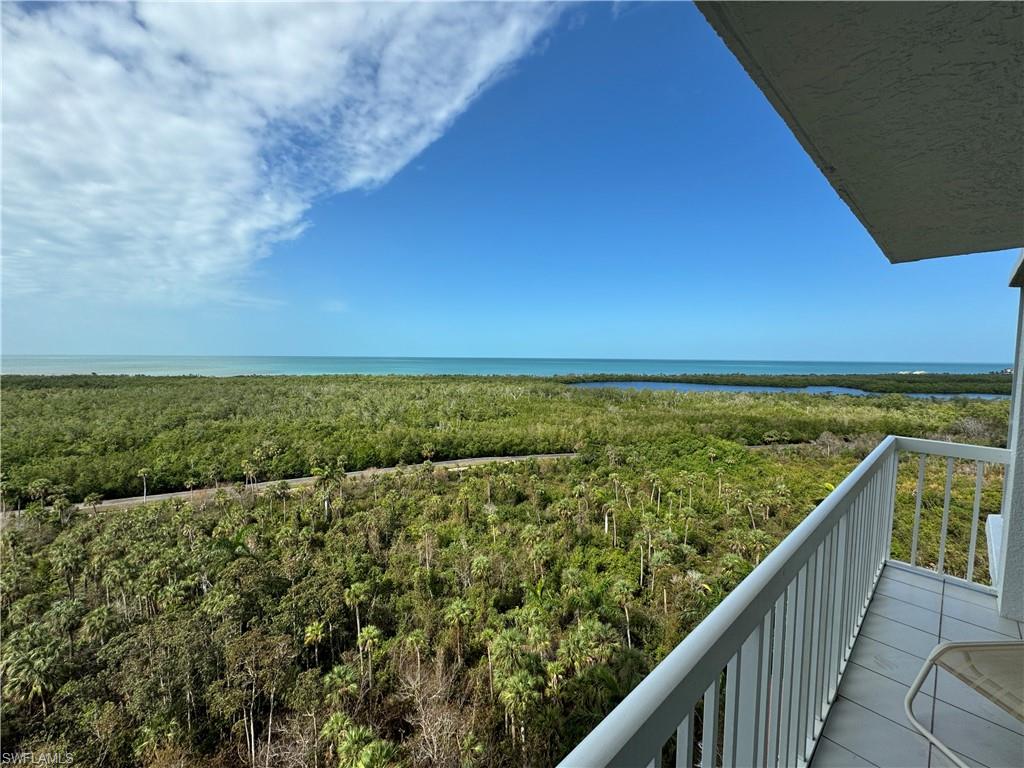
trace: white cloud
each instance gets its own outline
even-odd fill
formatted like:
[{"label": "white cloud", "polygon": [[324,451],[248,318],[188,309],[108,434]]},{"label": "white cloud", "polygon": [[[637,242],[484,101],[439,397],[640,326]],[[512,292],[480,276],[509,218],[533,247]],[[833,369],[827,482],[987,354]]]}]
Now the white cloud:
[{"label": "white cloud", "polygon": [[525,3],[379,4],[56,4],[20,6],[3,3],[3,276],[5,292],[73,297],[242,300],[245,274],[276,242],[302,233],[306,209],[321,195],[383,184],[439,136],[491,82],[526,53],[559,11],[551,6]]}]

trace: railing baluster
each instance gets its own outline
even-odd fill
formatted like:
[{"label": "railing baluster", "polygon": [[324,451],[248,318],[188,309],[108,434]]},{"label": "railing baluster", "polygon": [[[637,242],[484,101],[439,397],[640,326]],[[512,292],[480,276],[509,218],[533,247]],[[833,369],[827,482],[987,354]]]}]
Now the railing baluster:
[{"label": "railing baluster", "polygon": [[723,731],[722,756],[722,765],[727,768],[735,765],[736,745],[736,733],[740,702],[739,697],[739,678],[743,661],[741,653],[737,651],[729,661],[726,670],[726,682]]},{"label": "railing baluster", "polygon": [[865,556],[863,572],[863,580],[859,595],[860,599],[859,611],[862,618],[866,611],[870,600],[871,588],[874,578],[879,524],[878,519],[878,503],[877,486],[872,483],[865,491],[865,529],[867,533],[865,545]]},{"label": "railing baluster", "polygon": [[851,597],[851,614],[852,624],[856,627],[859,622],[862,600],[862,591],[865,578],[867,555],[867,539],[865,535],[868,512],[866,500],[862,494],[857,500],[858,513],[857,524],[855,529],[858,533],[857,544],[856,570],[853,583],[853,593]]},{"label": "railing baluster", "polygon": [[849,593],[853,587],[851,576],[855,564],[854,555],[856,537],[855,516],[852,504],[850,510],[843,518],[845,543],[842,563],[842,581],[841,588],[843,604],[840,619],[840,632],[838,636],[838,652],[841,664],[848,658],[848,649],[851,644],[850,640],[853,634],[853,627],[851,607],[854,597]]},{"label": "railing baluster", "polygon": [[862,615],[867,603],[865,597],[869,587],[873,548],[872,544],[874,527],[871,523],[874,519],[873,496],[866,488],[863,500],[863,531],[865,531],[861,566],[860,583],[858,591],[858,619]]},{"label": "railing baluster", "polygon": [[794,646],[793,681],[791,688],[791,696],[796,702],[790,715],[790,749],[785,758],[785,765],[795,765],[801,753],[800,739],[802,738],[801,724],[803,720],[807,700],[799,694],[804,688],[804,679],[807,675],[808,662],[807,653],[807,589],[808,567],[806,563],[797,575],[797,606],[794,615],[793,631],[795,642]]},{"label": "railing baluster", "polygon": [[872,478],[873,488],[872,541],[872,553],[869,592],[877,577],[881,566],[881,559],[882,542],[885,535],[883,528],[884,515],[883,510],[883,489],[878,473]]},{"label": "railing baluster", "polygon": [[794,700],[792,695],[799,656],[796,650],[796,640],[799,630],[798,624],[800,615],[798,609],[799,572],[786,588],[785,644],[785,653],[781,694],[782,708],[780,712],[779,735],[779,762],[783,765],[790,765],[791,728],[793,720]]},{"label": "railing baluster", "polygon": [[741,647],[737,693],[736,721],[734,731],[736,745],[732,765],[743,766],[759,765],[757,757],[757,744],[761,727],[759,715],[761,708],[761,694],[760,685],[764,660],[763,621],[751,634]]},{"label": "railing baluster", "polygon": [[844,554],[845,539],[844,531],[839,528],[844,522],[845,516],[838,520],[833,533],[832,576],[832,593],[830,597],[829,642],[825,650],[828,663],[829,675],[824,693],[824,699],[827,704],[831,703],[833,682],[839,667],[837,648],[839,644],[838,640],[841,628],[842,600],[844,585],[841,576],[842,565],[841,560]]},{"label": "railing baluster", "polygon": [[827,674],[825,687],[823,693],[823,703],[826,708],[832,703],[841,661],[840,640],[842,633],[842,613],[844,605],[845,583],[843,572],[846,553],[845,548],[845,528],[846,514],[839,519],[833,533],[832,578],[832,588],[830,598],[830,611],[828,635],[829,640],[825,650],[827,663]]},{"label": "railing baluster", "polygon": [[821,569],[820,606],[816,619],[818,639],[816,647],[817,666],[812,699],[814,716],[811,721],[811,735],[816,734],[818,722],[823,718],[824,688],[829,665],[826,650],[830,641],[829,635],[830,623],[829,619],[832,593],[832,546],[834,530],[828,534],[822,545],[823,565]]},{"label": "railing baluster", "polygon": [[718,722],[720,691],[720,673],[704,694],[703,703],[702,730],[701,761],[701,768],[715,768],[716,764],[718,733]]},{"label": "railing baluster", "polygon": [[872,499],[869,489],[865,489],[861,499],[862,509],[861,531],[862,539],[860,563],[856,596],[856,619],[859,623],[867,604],[866,597],[870,577],[872,550],[872,527],[871,523],[873,518]]},{"label": "railing baluster", "polygon": [[820,556],[816,606],[814,615],[815,639],[812,652],[814,656],[813,665],[814,671],[809,692],[810,699],[809,706],[809,734],[813,737],[817,722],[821,715],[821,691],[824,668],[826,664],[821,652],[825,643],[825,630],[823,617],[827,610],[829,563],[828,539],[827,535],[819,550]]},{"label": "railing baluster", "polygon": [[856,624],[855,613],[856,608],[859,566],[859,557],[861,537],[859,536],[861,515],[860,510],[861,506],[859,497],[852,502],[847,525],[850,550],[850,561],[847,567],[847,587],[845,591],[846,608],[844,614],[844,623],[845,627],[843,651],[844,657],[848,654],[853,642],[853,635]]},{"label": "railing baluster", "polygon": [[773,767],[778,765],[780,750],[780,739],[782,724],[782,711],[783,687],[788,666],[786,647],[788,620],[788,603],[789,589],[787,588],[776,602],[773,613],[771,668],[768,694],[766,698],[768,708],[766,750],[764,765]]},{"label": "railing baluster", "polygon": [[865,534],[865,548],[862,575],[862,587],[859,595],[862,599],[861,611],[865,610],[867,603],[866,597],[870,588],[874,558],[877,523],[877,499],[874,486],[870,485],[865,491],[864,495],[865,513],[864,526]]},{"label": "railing baluster", "polygon": [[895,514],[899,464],[899,455],[897,450],[893,448],[889,458],[885,465],[886,469],[886,504],[885,508],[886,516],[885,528],[886,532],[886,543],[884,557],[887,561],[892,558],[892,542],[895,524]]},{"label": "railing baluster", "polygon": [[919,457],[919,465],[915,504],[915,510],[912,534],[912,539],[910,561],[910,565],[916,565],[918,548],[920,523],[924,486],[926,462],[926,455],[922,453]]},{"label": "railing baluster", "polygon": [[806,654],[805,652],[806,667],[802,675],[802,684],[800,690],[801,715],[799,725],[798,757],[802,760],[806,760],[809,746],[808,740],[814,715],[813,704],[810,699],[813,691],[813,683],[816,675],[817,659],[814,653],[817,643],[817,627],[815,619],[821,594],[820,589],[820,545],[811,556],[808,566],[807,589],[805,607],[806,634],[805,638]]},{"label": "railing baluster", "polygon": [[954,457],[947,457],[947,468],[945,484],[942,520],[939,547],[939,553],[937,567],[937,572],[941,574],[944,573],[945,552],[946,546],[951,497],[951,491],[954,463]]},{"label": "railing baluster", "polygon": [[675,768],[693,768],[694,763],[693,746],[694,738],[693,711],[691,710],[678,727],[676,733],[677,738]]},{"label": "railing baluster", "polygon": [[967,571],[966,577],[968,582],[973,582],[973,577],[976,554],[976,547],[980,513],[980,507],[983,484],[985,464],[981,461],[976,461],[976,478],[973,502],[973,510],[970,537]]},{"label": "railing baluster", "polygon": [[877,533],[875,556],[875,571],[873,575],[872,583],[876,582],[888,553],[887,549],[889,532],[887,506],[888,494],[887,485],[884,479],[885,475],[884,464],[876,476],[877,486],[876,529]]},{"label": "railing baluster", "polygon": [[760,667],[758,678],[758,698],[759,704],[757,716],[757,729],[755,747],[754,764],[760,766],[766,765],[767,741],[773,713],[771,701],[770,678],[772,666],[775,662],[773,656],[773,630],[775,618],[775,605],[767,613],[761,626]]}]

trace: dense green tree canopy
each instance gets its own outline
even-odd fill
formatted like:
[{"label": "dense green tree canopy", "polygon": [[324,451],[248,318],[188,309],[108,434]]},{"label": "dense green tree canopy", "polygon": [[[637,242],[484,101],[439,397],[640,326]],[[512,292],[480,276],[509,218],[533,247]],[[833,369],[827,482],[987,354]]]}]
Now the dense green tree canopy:
[{"label": "dense green tree canopy", "polygon": [[[81,379],[18,382],[4,391],[5,492],[8,508],[2,541],[4,747],[74,753],[76,764],[123,766],[513,766],[554,764],[594,725],[800,521],[887,431],[997,443],[1005,437],[1006,402],[928,402],[897,396],[874,399],[583,391],[536,379]],[[457,473],[426,464],[362,481],[344,477],[344,469],[437,457],[548,451],[578,449],[575,459],[481,466]],[[948,561],[963,571],[973,473],[956,473]],[[190,497],[118,510],[96,510],[96,494],[134,493],[146,467],[150,490],[195,487]],[[267,479],[304,474],[316,466],[321,483],[300,489],[202,491],[207,481]],[[934,557],[943,468],[926,484],[923,558]],[[916,467],[908,465],[901,477],[895,551],[905,548]],[[997,509],[1001,476],[993,469],[987,477],[982,513]]]},{"label": "dense green tree canopy", "polygon": [[107,498],[143,495],[143,469],[148,493],[234,482],[308,476],[318,468],[333,471],[466,457],[571,451],[584,444],[659,444],[686,435],[712,435],[747,444],[811,442],[827,432],[850,438],[865,434],[952,435],[976,441],[1005,441],[1008,404],[1004,401],[926,401],[893,395],[867,398],[842,397],[696,394],[579,389],[548,380],[526,377],[392,377],[338,376],[221,378],[97,376],[36,377],[7,376],[3,388],[3,445],[7,499],[31,501],[33,483],[43,479],[77,502],[93,491]]}]

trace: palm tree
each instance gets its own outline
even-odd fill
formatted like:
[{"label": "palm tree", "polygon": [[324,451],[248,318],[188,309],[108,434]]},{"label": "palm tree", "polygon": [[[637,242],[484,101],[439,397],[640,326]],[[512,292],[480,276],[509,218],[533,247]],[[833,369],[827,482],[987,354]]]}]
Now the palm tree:
[{"label": "palm tree", "polygon": [[60,522],[62,526],[66,526],[69,522],[75,508],[75,506],[70,502],[66,496],[62,495],[58,495],[52,501],[52,505],[53,511],[57,513]]},{"label": "palm tree", "polygon": [[41,703],[44,718],[47,712],[47,700],[56,688],[59,656],[57,639],[38,624],[32,624],[24,630],[13,633],[5,639],[4,653],[0,661],[0,670],[3,674],[4,686],[13,700],[24,702],[29,708],[36,699]]},{"label": "palm tree", "polygon": [[64,546],[53,546],[50,561],[56,575],[64,579],[70,597],[74,597],[74,585],[84,563],[84,552],[77,546],[64,545]]},{"label": "palm tree", "polygon": [[392,742],[381,739],[375,739],[361,748],[354,768],[398,768],[401,764],[399,747]]},{"label": "palm tree", "polygon": [[284,513],[287,514],[287,502],[291,494],[291,488],[288,482],[284,480],[275,483],[272,487],[272,497],[274,500],[281,501],[282,503]]},{"label": "palm tree", "polygon": [[324,677],[324,687],[326,691],[328,702],[335,708],[340,708],[345,699],[355,697],[359,691],[358,675],[351,667],[345,664],[337,664]]},{"label": "palm tree", "polygon": [[578,622],[580,618],[581,610],[585,607],[587,600],[586,581],[581,570],[575,567],[568,567],[563,570],[561,592],[567,609],[573,612]]},{"label": "palm tree", "polygon": [[773,489],[766,491],[763,498],[764,510],[764,519],[767,521],[770,516],[773,509],[777,509],[785,506],[789,503],[791,493],[789,488],[784,481],[779,480],[775,485]]},{"label": "palm tree", "polygon": [[508,671],[517,668],[522,661],[526,639],[522,631],[517,628],[508,628],[497,633],[492,644],[495,665],[499,670]]},{"label": "palm tree", "polygon": [[37,478],[26,485],[26,493],[30,500],[37,501],[42,501],[49,495],[52,484],[50,480],[46,478]]},{"label": "palm tree", "polygon": [[343,712],[335,712],[330,715],[324,723],[320,735],[333,744],[340,738],[342,734],[350,728],[354,723],[349,715]]},{"label": "palm tree", "polygon": [[331,509],[330,504],[330,499],[333,493],[341,489],[342,483],[346,476],[345,464],[347,459],[344,455],[340,455],[332,461],[323,462],[313,467],[311,471],[315,478],[315,488],[322,491],[323,495],[325,516],[329,517]]},{"label": "palm tree", "polygon": [[[323,738],[327,739],[332,749],[339,759],[339,765],[351,764],[351,754],[355,746],[353,742],[353,737],[360,738],[353,732],[362,727],[356,725],[350,716],[343,712],[334,712],[326,719],[320,734]],[[358,748],[355,748],[355,754],[358,754]]]},{"label": "palm tree", "polygon": [[579,621],[564,636],[558,652],[572,668],[575,674],[579,674],[586,668],[598,663],[605,663],[610,657],[617,643],[613,630],[598,619],[591,617]]},{"label": "palm tree", "polygon": [[111,607],[105,605],[101,605],[86,615],[82,623],[81,631],[83,639],[89,642],[98,642],[102,647],[114,633],[119,622],[116,615]]},{"label": "palm tree", "polygon": [[629,604],[632,598],[632,586],[626,579],[620,579],[613,584],[612,592],[616,600],[623,609],[625,615],[628,648],[632,648],[629,608]]},{"label": "palm tree", "polygon": [[194,502],[194,489],[199,483],[199,479],[194,475],[189,475],[186,479],[184,483],[185,488],[189,491],[189,498],[190,502]]},{"label": "palm tree", "polygon": [[61,599],[54,602],[47,615],[50,624],[66,635],[68,641],[69,655],[74,649],[74,631],[80,622],[86,610],[82,603],[72,597],[68,599]]},{"label": "palm tree", "polygon": [[243,472],[245,483],[245,489],[247,490],[255,485],[257,473],[257,466],[251,461],[247,459],[241,461],[241,467]]},{"label": "palm tree", "polygon": [[501,681],[499,699],[504,705],[511,724],[511,732],[514,743],[518,734],[520,743],[524,745],[526,738],[525,720],[526,714],[540,698],[540,694],[537,690],[539,679],[525,670],[518,670]]},{"label": "palm tree", "polygon": [[483,507],[486,519],[491,533],[492,543],[497,543],[497,530],[500,519],[497,506],[489,501]]},{"label": "palm tree", "polygon": [[747,553],[746,531],[742,529],[734,529],[729,530],[726,539],[726,547],[728,551],[739,556],[745,556]]},{"label": "palm tree", "polygon": [[467,601],[461,598],[457,598],[450,603],[445,610],[444,615],[446,622],[455,629],[456,637],[456,650],[460,664],[462,660],[462,633],[463,627],[467,626],[472,618],[472,611]]},{"label": "palm tree", "polygon": [[755,565],[759,564],[762,557],[773,547],[773,541],[771,536],[763,530],[751,530],[746,533],[746,542],[748,554],[753,556],[755,560]]},{"label": "palm tree", "polygon": [[[369,593],[369,585],[365,582],[355,582],[343,593],[343,600],[346,606],[354,610],[356,622],[356,636],[359,637],[362,631],[360,613],[360,604],[365,600]],[[360,669],[362,672],[362,647],[357,642],[360,664]]]},{"label": "palm tree", "polygon": [[314,648],[315,664],[319,668],[318,646],[323,641],[325,634],[325,622],[322,620],[316,620],[305,626],[304,637],[304,645],[308,647],[311,646]]},{"label": "palm tree", "polygon": [[337,758],[339,768],[397,768],[401,765],[399,750],[396,745],[386,740],[376,738],[372,728],[357,724],[347,714],[336,712],[329,717],[321,732],[321,736],[328,739]]},{"label": "palm tree", "polygon": [[383,641],[383,634],[376,626],[370,625],[366,625],[358,635],[357,642],[366,654],[368,666],[368,677],[369,687],[373,687],[373,658],[376,652]]},{"label": "palm tree", "polygon": [[93,516],[95,516],[97,509],[103,498],[101,494],[93,492],[84,497],[83,505],[90,507],[92,511]]},{"label": "palm tree", "polygon": [[11,491],[11,487],[6,474],[0,469],[0,516],[4,515],[6,511],[6,505],[8,496]]},{"label": "palm tree", "polygon": [[143,500],[146,500],[148,493],[148,487],[147,483],[148,477],[152,472],[149,468],[145,468],[138,469],[137,476],[141,478],[143,482]]},{"label": "palm tree", "polygon": [[427,641],[426,634],[422,629],[417,628],[407,633],[404,639],[405,644],[413,649],[416,655],[417,667],[417,679],[419,678],[421,667],[421,652]]}]

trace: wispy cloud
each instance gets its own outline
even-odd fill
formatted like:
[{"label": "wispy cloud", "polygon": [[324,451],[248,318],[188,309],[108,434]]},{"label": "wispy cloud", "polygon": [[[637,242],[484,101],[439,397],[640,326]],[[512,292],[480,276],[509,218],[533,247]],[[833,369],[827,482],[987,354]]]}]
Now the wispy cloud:
[{"label": "wispy cloud", "polygon": [[529,50],[558,14],[556,7],[531,3],[371,4],[56,4],[25,6],[3,3],[3,289],[12,293],[125,298],[245,300],[244,277],[276,242],[298,236],[306,225],[304,215],[317,196],[383,184],[441,135],[488,85]]}]

